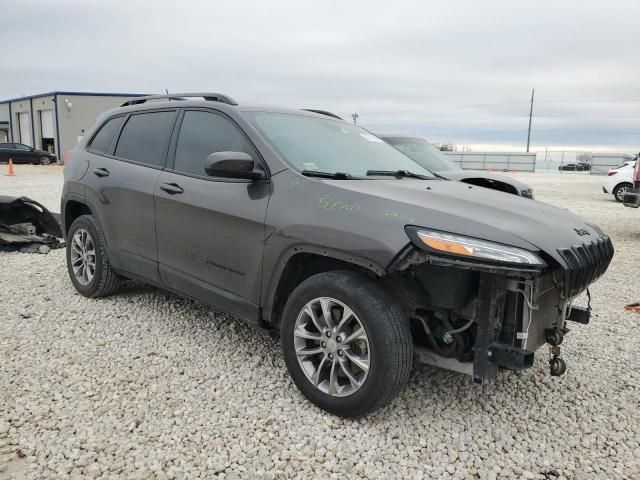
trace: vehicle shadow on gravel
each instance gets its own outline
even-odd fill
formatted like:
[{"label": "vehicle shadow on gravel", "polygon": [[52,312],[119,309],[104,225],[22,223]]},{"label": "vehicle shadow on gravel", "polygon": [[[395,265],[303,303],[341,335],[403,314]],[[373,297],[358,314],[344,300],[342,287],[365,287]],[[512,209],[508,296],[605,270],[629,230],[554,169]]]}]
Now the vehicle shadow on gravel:
[{"label": "vehicle shadow on gravel", "polygon": [[[483,405],[493,403],[498,395],[502,401],[514,402],[515,408],[519,408],[519,397],[523,402],[522,407],[526,407],[526,401],[517,392],[514,383],[535,381],[533,372],[514,373],[510,372],[500,372],[495,379],[483,385],[478,385],[467,375],[441,369],[427,365],[415,364],[406,391],[386,407],[365,417],[366,421],[376,422],[385,418],[393,411],[398,409],[408,416],[425,416],[425,405],[451,416],[479,408],[478,413],[482,413]],[[306,402],[287,374],[278,340],[262,334],[244,323],[203,304],[163,289],[135,281],[126,281],[114,297],[127,300],[141,296],[149,297],[155,308],[168,311],[178,306],[180,310],[191,314],[169,313],[170,317],[177,314],[185,322],[184,333],[194,337],[205,339],[216,331],[216,337],[233,342],[239,356],[253,357],[257,343],[269,358],[264,367],[270,370],[263,375],[264,383],[285,382],[291,387],[283,390],[284,402]],[[318,416],[333,418],[329,414],[309,404]],[[533,369],[545,369],[540,360]],[[259,389],[261,384],[253,387]]]}]

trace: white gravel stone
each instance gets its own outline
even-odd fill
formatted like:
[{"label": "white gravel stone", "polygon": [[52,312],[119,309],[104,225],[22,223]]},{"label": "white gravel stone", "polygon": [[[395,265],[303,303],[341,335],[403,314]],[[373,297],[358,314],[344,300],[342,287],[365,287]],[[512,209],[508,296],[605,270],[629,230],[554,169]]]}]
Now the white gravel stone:
[{"label": "white gravel stone", "polygon": [[[537,198],[570,209],[592,220],[611,234],[617,253],[607,274],[591,288],[594,315],[590,326],[574,325],[561,348],[569,368],[564,378],[549,377],[544,349],[537,354],[534,368],[519,374],[503,373],[487,385],[475,385],[467,376],[417,365],[407,390],[390,405],[364,419],[344,420],[332,417],[307,402],[296,389],[286,371],[277,342],[228,317],[196,303],[140,283],[126,283],[118,295],[97,301],[77,295],[68,279],[63,250],[53,250],[47,255],[0,253],[0,433],[0,462],[9,478],[199,478],[427,478],[494,478],[627,479],[640,478],[640,343],[638,314],[623,311],[624,304],[640,300],[637,278],[640,259],[640,211],[624,208],[600,191],[599,178],[581,175],[515,174],[534,186]],[[16,166],[16,177],[0,176],[0,192],[5,195],[30,196],[57,212],[62,184],[61,167]]]}]

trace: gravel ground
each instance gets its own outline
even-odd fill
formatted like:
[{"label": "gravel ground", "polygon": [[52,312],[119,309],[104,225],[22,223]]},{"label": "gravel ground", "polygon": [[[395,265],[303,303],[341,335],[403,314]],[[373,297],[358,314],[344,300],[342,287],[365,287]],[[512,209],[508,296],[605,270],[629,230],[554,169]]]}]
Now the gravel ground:
[{"label": "gravel ground", "polygon": [[[600,192],[599,179],[585,175],[516,174],[534,186],[538,199],[568,208],[591,219],[611,234],[617,253],[607,274],[592,287],[594,318],[589,326],[574,325],[562,348],[569,369],[564,377],[549,377],[542,350],[533,368],[520,374],[504,373],[488,385],[475,385],[465,376],[424,366],[415,367],[408,389],[387,407],[366,418],[353,421],[331,417],[304,400],[290,380],[276,342],[231,319],[194,302],[138,283],[128,283],[115,297],[93,301],[77,295],[67,277],[63,250],[44,255],[0,252],[0,478],[279,478],[536,478],[543,479],[640,478],[640,342],[636,334],[640,318],[623,310],[624,304],[639,300],[637,266],[640,261],[640,211],[624,208]],[[28,195],[58,212],[62,182],[61,167],[17,166],[17,177],[0,176],[0,194]]]}]

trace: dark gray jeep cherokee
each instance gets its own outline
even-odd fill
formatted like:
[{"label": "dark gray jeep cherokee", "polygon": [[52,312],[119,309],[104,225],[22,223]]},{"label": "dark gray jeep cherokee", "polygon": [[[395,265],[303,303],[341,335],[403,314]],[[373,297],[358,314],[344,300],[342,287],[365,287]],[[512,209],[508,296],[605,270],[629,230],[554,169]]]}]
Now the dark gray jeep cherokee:
[{"label": "dark gray jeep cherokee", "polygon": [[308,111],[241,105],[221,94],[193,94],[138,98],[102,115],[74,151],[66,168],[62,203],[69,275],[77,291],[90,298],[113,294],[123,279],[138,279],[195,299],[233,315],[262,330],[279,335],[287,368],[302,393],[319,407],[341,416],[359,416],[388,403],[407,384],[413,359],[471,375],[476,382],[488,381],[502,368],[519,370],[531,367],[535,350],[550,343],[550,374],[561,375],[566,367],[559,355],[567,320],[588,323],[590,310],[572,306],[572,300],[607,270],[614,249],[608,237],[596,226],[567,211],[521,197],[438,178],[377,137],[344,121]]}]

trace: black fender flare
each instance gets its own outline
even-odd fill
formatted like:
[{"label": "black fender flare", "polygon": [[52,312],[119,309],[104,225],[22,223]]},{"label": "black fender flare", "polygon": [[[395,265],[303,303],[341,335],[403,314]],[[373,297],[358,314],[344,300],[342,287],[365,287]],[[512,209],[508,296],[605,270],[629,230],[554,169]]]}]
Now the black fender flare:
[{"label": "black fender flare", "polygon": [[265,321],[270,322],[272,318],[275,296],[276,292],[281,280],[283,272],[291,258],[296,255],[303,253],[307,253],[342,261],[368,270],[378,277],[387,274],[386,269],[374,261],[346,252],[318,246],[317,245],[299,244],[290,247],[282,253],[275,265],[269,280],[263,283],[261,301],[261,307]]}]

